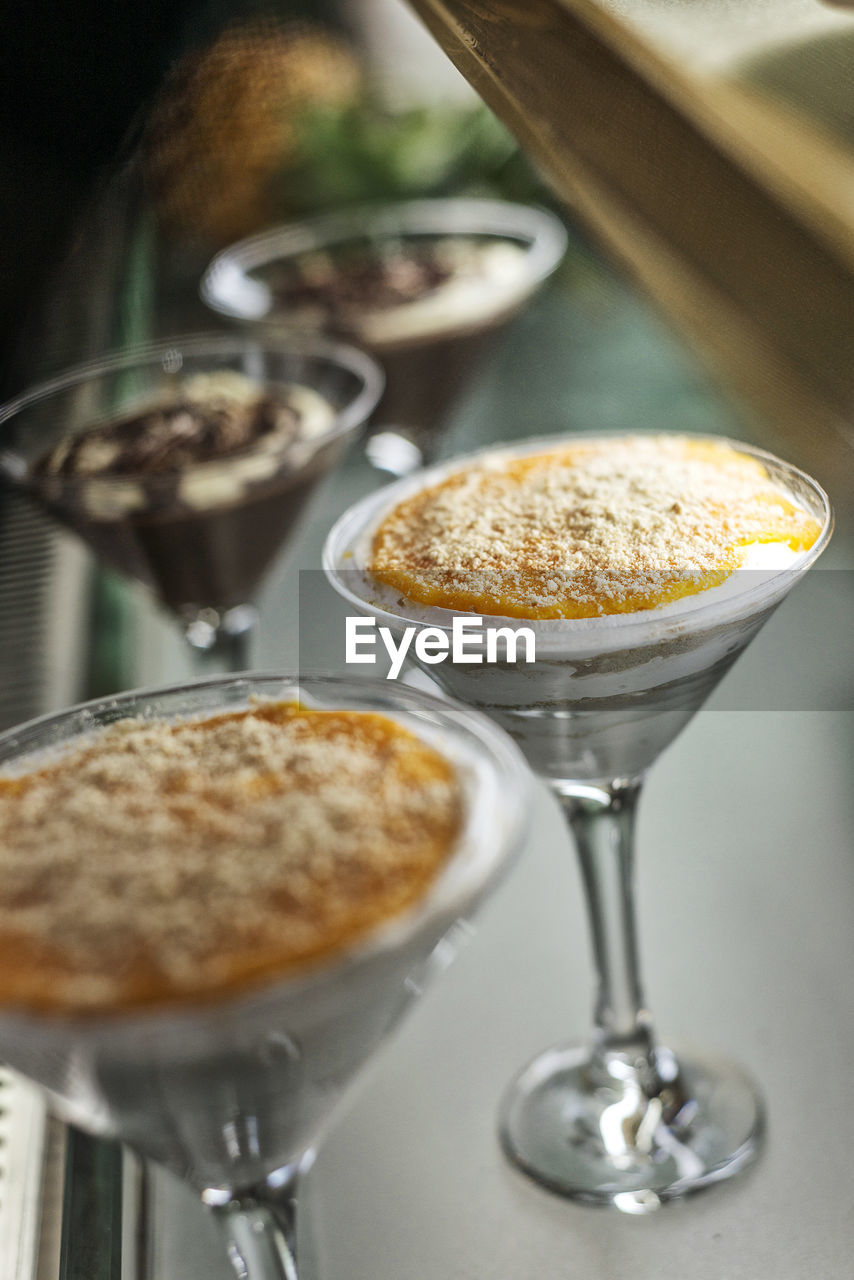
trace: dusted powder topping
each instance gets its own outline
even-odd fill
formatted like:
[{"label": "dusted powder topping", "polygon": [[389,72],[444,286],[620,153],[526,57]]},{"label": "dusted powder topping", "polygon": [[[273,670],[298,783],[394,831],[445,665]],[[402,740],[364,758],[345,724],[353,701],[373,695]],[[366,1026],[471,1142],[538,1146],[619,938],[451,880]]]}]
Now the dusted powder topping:
[{"label": "dusted powder topping", "polygon": [[369,568],[375,577],[417,603],[485,614],[537,619],[589,617],[650,609],[720,584],[742,563],[746,547],[777,542],[798,553],[811,547],[822,527],[773,484],[760,462],[726,444],[675,436],[631,436],[576,443],[531,456],[510,458],[496,454],[464,468],[400,503],[382,522],[374,538]]},{"label": "dusted powder topping", "polygon": [[372,713],[308,710],[294,703],[274,703],[200,722],[123,720],[30,775],[0,778],[0,1004],[84,1012],[202,997],[291,971],[338,950],[419,899],[449,856],[461,826],[462,799],[455,771],[445,758],[386,717]]}]

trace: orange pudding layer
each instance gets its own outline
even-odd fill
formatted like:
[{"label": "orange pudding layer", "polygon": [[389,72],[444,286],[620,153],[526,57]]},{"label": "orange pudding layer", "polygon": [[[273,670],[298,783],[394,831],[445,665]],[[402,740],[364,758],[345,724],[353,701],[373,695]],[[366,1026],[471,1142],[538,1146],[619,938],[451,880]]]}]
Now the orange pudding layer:
[{"label": "orange pudding layer", "polygon": [[719,585],[744,562],[747,547],[776,542],[797,553],[811,548],[823,527],[774,485],[760,462],[722,442],[675,436],[629,436],[574,443],[520,458],[489,454],[399,503],[381,523],[374,537],[369,568],[374,577],[416,603],[479,614],[536,619],[573,619],[648,610]]},{"label": "orange pudding layer", "polygon": [[299,970],[332,955],[415,903],[423,895],[452,851],[462,826],[462,797],[455,769],[442,755],[379,713],[310,710],[294,702],[281,702],[191,723],[133,720],[116,723],[29,775],[0,778],[0,1005],[77,1013],[105,1012],[212,996]]}]

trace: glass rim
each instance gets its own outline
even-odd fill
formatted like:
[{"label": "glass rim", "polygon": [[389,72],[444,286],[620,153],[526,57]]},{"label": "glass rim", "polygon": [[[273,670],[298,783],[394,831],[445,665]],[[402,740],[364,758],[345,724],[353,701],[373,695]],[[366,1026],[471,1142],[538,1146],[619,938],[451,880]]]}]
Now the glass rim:
[{"label": "glass rim", "polygon": [[322,550],[322,567],[335,592],[368,615],[394,625],[428,626],[451,633],[454,617],[482,616],[488,625],[532,628],[546,649],[557,648],[569,638],[609,640],[618,637],[631,637],[630,643],[639,643],[638,636],[646,636],[653,643],[671,626],[680,632],[726,621],[729,610],[744,605],[757,583],[713,600],[697,602],[704,592],[693,593],[660,608],[574,619],[534,619],[515,616],[483,614],[409,602],[414,609],[429,615],[429,620],[372,603],[347,584],[351,575],[369,572],[355,561],[349,566],[341,561],[395,505],[406,497],[488,456],[520,456],[585,441],[601,441],[660,435],[723,444],[778,469],[813,492],[824,514],[821,532],[813,545],[793,564],[776,570],[761,570],[761,601],[776,599],[784,582],[787,587],[806,572],[826,547],[833,530],[833,512],[827,492],[811,475],[764,449],[727,437],[704,433],[691,434],[648,430],[565,433],[493,444],[434,465],[366,496],[344,512],[330,529]]},{"label": "glass rim", "polygon": [[238,319],[262,321],[275,318],[272,310],[261,316],[225,297],[221,281],[246,280],[249,273],[262,265],[366,235],[375,240],[386,236],[421,235],[457,236],[478,234],[519,241],[525,244],[528,273],[524,284],[531,292],[557,268],[569,242],[565,226],[555,215],[537,206],[486,198],[454,197],[366,203],[277,225],[229,245],[214,256],[202,275],[199,292],[204,303],[217,313]]},{"label": "glass rim", "polygon": [[[54,746],[71,746],[81,737],[149,707],[151,716],[179,720],[242,709],[254,694],[284,699],[303,690],[318,701],[318,709],[359,708],[396,718],[418,736],[417,722],[434,726],[436,736],[475,744],[478,761],[486,760],[496,804],[504,806],[500,835],[466,876],[459,863],[472,842],[473,801],[468,801],[465,825],[454,850],[422,896],[402,912],[380,921],[351,943],[284,975],[264,974],[218,994],[216,990],[122,1009],[82,1011],[40,1010],[0,1004],[0,1022],[70,1027],[105,1035],[133,1033],[137,1027],[178,1026],[188,1020],[214,1019],[225,1010],[260,1007],[286,993],[301,994],[336,980],[337,976],[415,939],[437,920],[448,918],[447,930],[520,851],[529,824],[532,775],[521,753],[508,735],[481,713],[445,697],[397,683],[393,684],[324,671],[300,673],[254,671],[219,675],[108,695],[43,715],[0,733],[0,771]],[[181,703],[204,691],[232,693],[233,698],[180,709],[157,706],[160,701]],[[58,741],[44,740],[53,728],[78,722],[80,727]],[[429,733],[420,740],[431,743]]]},{"label": "glass rim", "polygon": [[[349,403],[335,412],[328,429],[310,440],[318,449],[364,424],[379,401],[385,386],[385,375],[378,361],[356,346],[314,334],[241,333],[191,333],[111,351],[70,367],[34,385],[0,406],[0,428],[32,407],[49,401],[52,397],[103,376],[162,363],[170,356],[234,356],[255,349],[295,359],[318,359],[351,373],[362,383],[359,390]],[[250,447],[228,455],[149,473],[128,472],[114,475],[59,476],[42,478],[59,483],[63,489],[94,483],[106,486],[145,481],[150,484],[173,477],[175,473],[201,472],[212,467],[224,466],[254,455],[256,451]],[[3,445],[0,439],[0,473],[18,485],[26,482],[30,467],[18,450]],[[284,457],[294,442],[281,448]]]}]

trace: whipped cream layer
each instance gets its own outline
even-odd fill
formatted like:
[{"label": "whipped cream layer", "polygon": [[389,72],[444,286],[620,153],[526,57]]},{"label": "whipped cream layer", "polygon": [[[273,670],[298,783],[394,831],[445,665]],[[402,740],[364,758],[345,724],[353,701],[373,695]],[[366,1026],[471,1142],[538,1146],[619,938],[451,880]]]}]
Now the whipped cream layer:
[{"label": "whipped cream layer", "polygon": [[503,314],[521,302],[530,289],[526,250],[522,247],[509,241],[495,241],[460,249],[454,254],[452,243],[446,252],[450,274],[444,283],[407,303],[383,309],[366,309],[354,317],[354,330],[362,340],[375,347],[419,339],[447,329],[470,329]]}]

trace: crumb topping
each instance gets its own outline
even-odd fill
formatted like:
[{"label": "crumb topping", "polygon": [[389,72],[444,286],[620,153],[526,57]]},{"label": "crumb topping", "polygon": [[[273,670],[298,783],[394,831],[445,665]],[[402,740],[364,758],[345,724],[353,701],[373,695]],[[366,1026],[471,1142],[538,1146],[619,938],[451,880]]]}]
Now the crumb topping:
[{"label": "crumb topping", "polygon": [[456,771],[444,757],[383,715],[307,709],[295,703],[268,704],[201,722],[123,720],[31,775],[0,778],[0,1003],[86,1012],[213,994],[300,967],[339,949],[420,898],[448,856],[460,829],[462,802]]},{"label": "crumb topping", "polygon": [[759,461],[723,443],[675,436],[630,436],[573,444],[523,458],[488,456],[399,503],[381,524],[374,537],[369,568],[376,578],[417,603],[485,614],[537,619],[589,617],[651,609],[720,584],[742,563],[746,547],[759,543],[782,543],[795,552],[811,547],[822,527],[775,486]]}]

